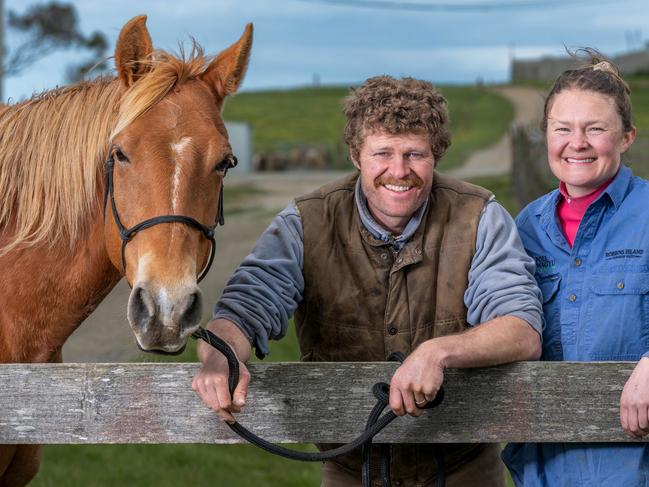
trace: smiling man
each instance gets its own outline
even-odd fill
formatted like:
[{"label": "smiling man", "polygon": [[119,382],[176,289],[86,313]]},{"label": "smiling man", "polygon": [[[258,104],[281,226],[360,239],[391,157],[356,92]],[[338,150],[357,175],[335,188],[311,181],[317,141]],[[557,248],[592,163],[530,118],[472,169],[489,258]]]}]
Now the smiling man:
[{"label": "smiling man", "polygon": [[[439,174],[434,169],[450,144],[446,101],[429,82],[380,76],[368,80],[345,100],[346,126],[344,136],[357,172],[297,199],[278,215],[232,277],[216,307],[209,329],[230,343],[241,362],[240,383],[231,398],[227,386],[227,363],[219,353],[205,345],[198,349],[203,366],[192,384],[200,398],[227,422],[245,403],[249,374],[244,364],[254,347],[259,357],[268,354],[268,340],[282,338],[293,313],[303,361],[384,361],[394,351],[408,355],[390,382],[390,406],[397,415],[421,415],[421,407],[433,399],[443,382],[445,369],[487,366],[540,357],[541,306],[534,278],[534,263],[523,250],[512,219],[487,190]],[[392,445],[390,475],[395,486],[433,486],[442,469],[448,486],[505,486],[498,445],[451,444],[443,445]],[[358,452],[324,464],[322,486],[361,486],[361,460]]]}]

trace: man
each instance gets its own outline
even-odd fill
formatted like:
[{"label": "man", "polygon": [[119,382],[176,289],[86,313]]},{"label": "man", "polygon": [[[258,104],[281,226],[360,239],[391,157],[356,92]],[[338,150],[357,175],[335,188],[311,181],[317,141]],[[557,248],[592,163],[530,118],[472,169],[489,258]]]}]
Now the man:
[{"label": "man", "polygon": [[[450,143],[446,102],[430,83],[410,78],[398,80],[383,75],[368,80],[345,100],[345,139],[358,172],[298,199],[279,214],[229,281],[208,328],[232,345],[241,363],[248,360],[253,345],[259,357],[268,353],[268,340],[284,336],[289,318],[294,313],[303,361],[382,361],[397,350],[409,355],[390,381],[390,406],[396,414],[418,416],[423,405],[434,398],[442,383],[445,368],[488,366],[518,360],[538,359],[540,352],[541,310],[538,290],[533,279],[534,263],[523,250],[512,219],[487,190],[440,175],[433,170]],[[439,463],[445,470],[447,486],[504,486],[504,475],[498,445],[452,444],[440,445],[394,445],[391,449],[393,486],[434,486]],[[244,404],[250,375],[242,363],[239,385],[231,399],[227,386],[227,366],[222,355],[207,346],[198,348],[203,367],[192,383],[200,398],[227,422]],[[361,486],[360,454],[353,454],[324,464],[322,486]]]}]

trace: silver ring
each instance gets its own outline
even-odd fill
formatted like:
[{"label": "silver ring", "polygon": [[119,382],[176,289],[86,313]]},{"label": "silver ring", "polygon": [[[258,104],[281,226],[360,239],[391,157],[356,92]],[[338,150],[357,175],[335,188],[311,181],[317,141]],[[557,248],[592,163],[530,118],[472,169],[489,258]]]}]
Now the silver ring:
[{"label": "silver ring", "polygon": [[419,401],[415,401],[415,404],[418,406],[425,405],[428,401],[428,400],[424,398],[423,400]]}]

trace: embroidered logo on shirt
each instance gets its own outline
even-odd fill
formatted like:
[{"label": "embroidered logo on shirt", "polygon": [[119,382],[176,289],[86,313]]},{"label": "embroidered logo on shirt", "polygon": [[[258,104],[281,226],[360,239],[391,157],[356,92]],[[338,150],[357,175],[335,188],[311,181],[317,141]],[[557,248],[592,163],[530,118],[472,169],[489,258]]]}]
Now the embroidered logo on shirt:
[{"label": "embroidered logo on shirt", "polygon": [[642,257],[644,253],[644,249],[636,249],[628,248],[626,249],[622,249],[607,251],[605,253],[605,259],[608,260],[621,259],[634,258],[638,258]]},{"label": "embroidered logo on shirt", "polygon": [[534,256],[536,264],[537,271],[546,271],[554,268],[556,263],[555,259],[551,257],[549,258],[546,256]]}]

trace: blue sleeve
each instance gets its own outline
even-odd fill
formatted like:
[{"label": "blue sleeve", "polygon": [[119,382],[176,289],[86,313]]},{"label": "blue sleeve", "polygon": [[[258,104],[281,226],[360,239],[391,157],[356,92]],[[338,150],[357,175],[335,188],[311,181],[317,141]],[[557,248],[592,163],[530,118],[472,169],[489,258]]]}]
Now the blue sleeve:
[{"label": "blue sleeve", "polygon": [[258,356],[262,357],[269,353],[268,343],[270,339],[279,339],[285,335],[289,320],[302,299],[304,289],[303,266],[304,245],[302,224],[296,205],[292,203],[278,214],[261,236],[252,251],[237,268],[228,282],[220,299],[215,305],[213,317],[228,319],[240,327],[248,337],[255,348]]},{"label": "blue sleeve", "polygon": [[543,322],[542,314],[541,295],[534,278],[535,264],[525,251],[513,220],[506,210],[493,198],[486,205],[478,226],[476,242],[476,250],[469,273],[469,284],[464,296],[464,300],[468,310],[468,322],[472,325],[479,324],[500,316],[515,316],[524,320],[541,335]]}]

